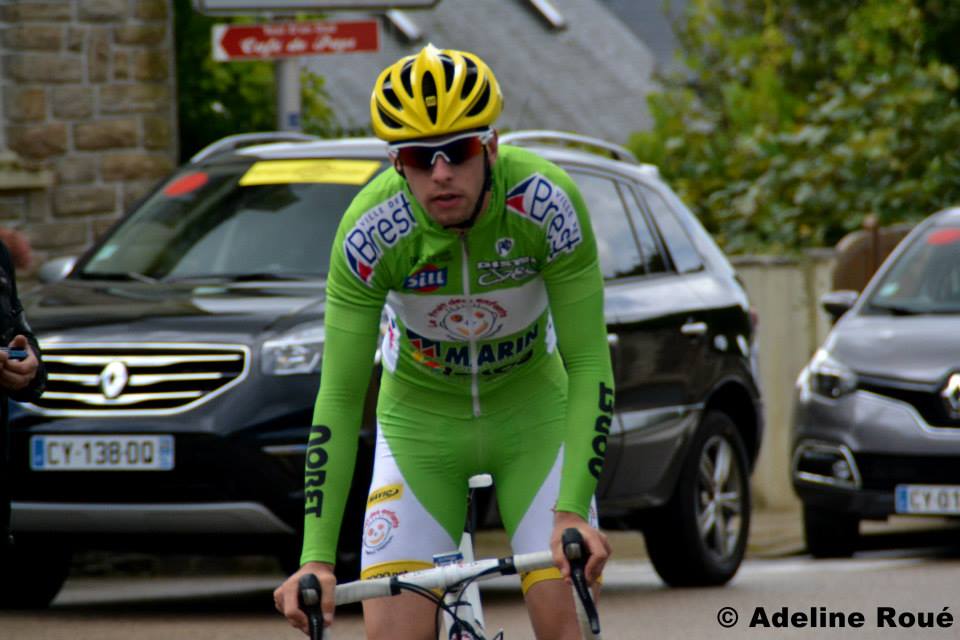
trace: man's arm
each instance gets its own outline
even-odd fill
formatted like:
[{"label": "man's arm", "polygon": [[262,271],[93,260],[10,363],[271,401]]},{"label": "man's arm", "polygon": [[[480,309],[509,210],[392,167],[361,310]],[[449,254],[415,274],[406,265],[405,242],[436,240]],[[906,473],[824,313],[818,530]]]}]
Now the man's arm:
[{"label": "man's arm", "polygon": [[365,395],[369,384],[379,330],[379,310],[367,317],[341,305],[328,303],[325,323],[326,333],[320,388],[317,398],[306,455],[304,537],[301,563],[314,562],[335,563],[340,525],[352,480]]},{"label": "man's arm", "polygon": [[358,195],[342,220],[333,244],[326,288],[325,324],[325,341],[320,385],[307,446],[305,469],[305,507],[304,536],[301,563],[314,562],[334,564],[341,521],[352,482],[365,397],[372,373],[374,355],[380,333],[380,320],[390,281],[384,260],[373,261],[362,270],[357,267],[357,258],[349,239],[362,231],[364,202]]},{"label": "man's arm", "polygon": [[579,529],[591,554],[586,567],[587,580],[592,582],[598,579],[611,552],[607,537],[589,524],[589,509],[603,466],[612,419],[614,399],[614,385],[606,334],[603,299],[603,283],[595,241],[586,207],[575,184],[559,171],[556,180],[563,191],[558,197],[558,210],[547,224],[546,266],[543,271],[559,348],[568,376],[566,425],[562,471],[551,542],[554,561],[568,582],[570,567],[561,550],[561,534],[568,526]]},{"label": "man's arm", "polygon": [[559,348],[568,376],[567,413],[562,474],[557,510],[574,513],[585,519],[602,470],[613,412],[614,386],[604,313],[604,290],[596,243],[586,206],[574,182],[558,169],[554,174],[557,205],[556,213],[546,224],[546,265],[543,272]]}]

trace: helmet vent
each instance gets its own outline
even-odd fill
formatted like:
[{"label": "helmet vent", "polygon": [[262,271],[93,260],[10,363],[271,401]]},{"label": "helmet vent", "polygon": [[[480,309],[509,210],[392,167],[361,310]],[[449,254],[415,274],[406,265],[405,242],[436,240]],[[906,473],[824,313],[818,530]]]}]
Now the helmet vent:
[{"label": "helmet vent", "polygon": [[434,124],[437,122],[438,103],[436,83],[432,72],[425,72],[422,81],[422,88],[424,103],[427,111],[427,115]]},{"label": "helmet vent", "polygon": [[379,116],[383,124],[387,127],[393,129],[402,129],[403,125],[388,115],[383,109],[378,106],[378,110]]},{"label": "helmet vent", "polygon": [[478,71],[476,64],[469,58],[465,57],[466,67],[464,81],[461,91],[461,99],[465,99],[473,89],[477,81]]},{"label": "helmet vent", "polygon": [[413,94],[412,81],[411,82],[412,61],[404,65],[400,73],[400,78],[405,92],[408,96]]},{"label": "helmet vent", "polygon": [[443,66],[445,85],[445,91],[449,92],[451,90],[455,73],[455,66],[452,59],[446,55],[439,56]]},{"label": "helmet vent", "polygon": [[401,109],[403,105],[393,89],[392,84],[388,82],[384,82],[382,89],[382,93],[384,97],[390,105],[397,109]]},{"label": "helmet vent", "polygon": [[469,111],[467,114],[468,118],[474,116],[482,112],[486,107],[490,98],[490,86],[488,82],[484,87],[481,95],[477,101]]}]

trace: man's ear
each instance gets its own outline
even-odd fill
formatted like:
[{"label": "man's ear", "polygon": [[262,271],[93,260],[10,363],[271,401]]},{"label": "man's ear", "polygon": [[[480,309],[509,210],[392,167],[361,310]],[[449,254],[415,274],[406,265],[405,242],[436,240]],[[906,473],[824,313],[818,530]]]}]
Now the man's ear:
[{"label": "man's ear", "polygon": [[395,170],[400,176],[405,178],[405,174],[401,163],[398,157],[394,156],[392,159],[393,166]]},{"label": "man's ear", "polygon": [[498,153],[498,133],[496,129],[493,129],[493,134],[490,140],[487,144],[488,159],[491,166],[495,163]]}]

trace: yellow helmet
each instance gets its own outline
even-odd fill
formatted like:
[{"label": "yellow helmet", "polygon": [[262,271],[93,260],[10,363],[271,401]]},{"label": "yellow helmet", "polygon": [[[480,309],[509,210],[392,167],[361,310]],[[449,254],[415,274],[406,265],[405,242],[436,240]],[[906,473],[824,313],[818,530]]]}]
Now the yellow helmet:
[{"label": "yellow helmet", "polygon": [[371,99],[371,117],[374,134],[388,143],[443,135],[492,125],[502,110],[503,100],[499,85],[490,68],[475,54],[454,50],[440,50],[428,44],[417,54],[404,57],[382,71],[375,84]]}]

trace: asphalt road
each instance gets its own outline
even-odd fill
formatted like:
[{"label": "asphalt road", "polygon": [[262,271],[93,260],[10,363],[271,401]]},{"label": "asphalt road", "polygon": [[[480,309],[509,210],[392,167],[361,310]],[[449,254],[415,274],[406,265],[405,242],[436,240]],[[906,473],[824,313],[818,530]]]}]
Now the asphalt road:
[{"label": "asphalt road", "polygon": [[[655,638],[659,640],[809,638],[960,638],[960,536],[955,528],[932,531],[900,531],[869,538],[865,550],[850,560],[816,561],[798,552],[772,557],[751,556],[731,583],[722,589],[666,589],[644,557],[621,559],[608,566],[601,606],[605,638]],[[237,640],[303,638],[273,611],[270,593],[283,576],[278,572],[228,575],[74,577],[69,581],[49,612],[0,612],[0,640],[113,640],[226,639]],[[483,590],[487,619],[506,629],[506,639],[532,638],[514,579],[503,578]],[[338,612],[335,640],[364,638],[358,608]],[[945,611],[950,614],[950,626],[937,625]],[[775,626],[786,613],[788,627]],[[728,628],[720,625],[736,618],[736,623]],[[811,627],[811,614],[821,623]],[[794,614],[808,616],[803,624]],[[862,626],[853,626],[862,615]],[[930,621],[934,627],[919,626]]]}]

